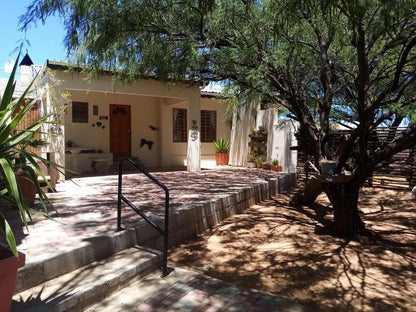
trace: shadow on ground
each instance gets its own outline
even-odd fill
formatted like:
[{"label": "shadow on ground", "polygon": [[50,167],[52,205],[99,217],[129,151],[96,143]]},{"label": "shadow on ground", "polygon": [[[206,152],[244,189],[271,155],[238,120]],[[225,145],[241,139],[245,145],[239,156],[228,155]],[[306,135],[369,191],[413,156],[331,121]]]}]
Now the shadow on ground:
[{"label": "shadow on ground", "polygon": [[332,210],[325,195],[320,195],[316,203],[310,206],[302,206],[294,207],[289,205],[289,195],[277,195],[274,199],[252,207],[243,214],[234,216],[226,220],[219,226],[201,235],[196,239],[171,250],[170,265],[175,265],[194,268],[211,276],[244,286],[268,291],[275,294],[292,299],[321,311],[411,311],[415,307],[416,283],[416,229],[414,220],[416,216],[416,203],[411,200],[410,193],[367,188],[362,191],[359,207],[368,229],[373,231],[375,235],[352,239],[316,234],[316,228],[327,224],[332,218]]}]

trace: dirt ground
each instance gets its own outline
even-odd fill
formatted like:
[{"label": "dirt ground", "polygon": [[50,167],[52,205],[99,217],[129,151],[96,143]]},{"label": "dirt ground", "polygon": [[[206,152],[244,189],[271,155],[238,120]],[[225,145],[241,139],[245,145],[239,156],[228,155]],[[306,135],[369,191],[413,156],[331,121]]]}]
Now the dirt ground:
[{"label": "dirt ground", "polygon": [[321,194],[314,205],[293,207],[289,205],[290,194],[279,194],[272,199],[252,207],[243,213],[227,219],[219,226],[202,234],[197,238],[170,250],[169,265],[183,267],[199,271],[213,277],[244,286],[267,291],[291,299],[320,311],[416,311],[416,202],[412,198],[410,191],[397,191],[378,188],[364,188],[360,196],[359,208],[367,228],[372,231],[374,235],[348,238],[325,234],[321,229],[332,217],[332,210],[326,196]]}]

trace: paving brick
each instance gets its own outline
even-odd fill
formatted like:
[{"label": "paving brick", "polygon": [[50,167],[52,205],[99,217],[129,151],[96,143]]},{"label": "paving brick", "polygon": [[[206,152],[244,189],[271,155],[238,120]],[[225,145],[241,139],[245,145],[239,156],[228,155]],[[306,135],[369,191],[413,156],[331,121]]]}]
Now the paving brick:
[{"label": "paving brick", "polygon": [[223,309],[224,311],[233,312],[246,312],[250,309],[251,305],[250,303],[242,301],[234,300],[232,300],[226,304]]},{"label": "paving brick", "polygon": [[258,300],[261,295],[262,294],[258,291],[250,289],[243,289],[245,290],[241,290],[240,293],[235,297],[237,301],[238,300],[249,302],[253,304],[254,303]]},{"label": "paving brick", "polygon": [[181,294],[185,294],[192,290],[193,288],[191,286],[181,283],[175,283],[171,288],[171,290]]},{"label": "paving brick", "polygon": [[194,312],[218,312],[222,309],[219,307],[212,306],[205,304],[200,304],[200,305],[196,307],[191,311]]},{"label": "paving brick", "polygon": [[184,296],[183,299],[185,299],[189,298],[189,299],[200,303],[204,301],[209,295],[209,293],[205,291],[198,289],[193,289]]},{"label": "paving brick", "polygon": [[175,292],[169,292],[165,298],[161,301],[162,303],[168,306],[173,304],[181,298],[183,297],[183,294]]},{"label": "paving brick", "polygon": [[153,310],[154,311],[162,311],[168,307],[169,305],[163,303],[163,302],[156,298],[150,297],[152,298],[148,298],[144,303],[145,305],[150,306]]},{"label": "paving brick", "polygon": [[220,295],[212,295],[203,301],[202,304],[207,304],[205,305],[213,306],[221,308],[227,305],[231,299]]},{"label": "paving brick", "polygon": [[224,285],[215,291],[215,294],[218,295],[226,296],[232,298],[233,298],[241,292],[241,291],[237,286],[225,284],[226,285]]}]

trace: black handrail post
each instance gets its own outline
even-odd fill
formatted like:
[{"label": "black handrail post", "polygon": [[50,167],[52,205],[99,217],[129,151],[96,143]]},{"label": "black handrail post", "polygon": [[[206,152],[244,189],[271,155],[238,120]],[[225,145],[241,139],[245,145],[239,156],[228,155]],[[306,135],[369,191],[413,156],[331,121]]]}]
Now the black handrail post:
[{"label": "black handrail post", "polygon": [[117,231],[121,231],[122,230],[121,223],[121,204],[122,186],[122,168],[124,159],[122,159],[119,163],[119,168],[118,187],[118,195],[117,214]]},{"label": "black handrail post", "polygon": [[162,277],[168,275],[167,264],[168,245],[169,227],[169,192],[165,187],[165,215],[164,234],[165,232],[164,239],[163,259],[162,262],[163,273]]},{"label": "black handrail post", "polygon": [[[117,229],[122,231],[121,222],[121,201],[123,201],[129,206],[154,228],[164,237],[163,247],[162,264],[162,277],[168,275],[167,258],[168,251],[169,221],[169,191],[166,186],[153,176],[145,169],[143,165],[135,163],[133,160],[127,158],[121,160],[119,166],[118,202],[117,221]],[[155,222],[150,219],[144,214],[132,203],[126,198],[122,194],[122,170],[124,160],[127,160],[130,164],[141,172],[145,175],[165,191],[165,216],[164,229],[162,230]]]}]

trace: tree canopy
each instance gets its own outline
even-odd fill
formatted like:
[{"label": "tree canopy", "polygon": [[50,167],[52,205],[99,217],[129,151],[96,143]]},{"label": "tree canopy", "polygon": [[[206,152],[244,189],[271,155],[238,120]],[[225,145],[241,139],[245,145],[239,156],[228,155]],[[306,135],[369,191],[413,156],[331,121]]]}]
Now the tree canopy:
[{"label": "tree canopy", "polygon": [[[416,0],[302,0],[298,1],[288,0],[243,1],[235,0],[126,0],[114,1],[92,0],[34,0],[21,20],[22,28],[38,20],[45,21],[50,14],[61,14],[67,31],[66,45],[77,57],[76,62],[87,64],[91,74],[99,74],[103,67],[112,69],[119,80],[136,79],[150,74],[159,79],[186,79],[197,82],[208,80],[226,80],[232,84],[239,96],[260,96],[264,101],[277,103],[286,109],[288,117],[298,122],[298,141],[300,149],[313,157],[317,163],[324,157],[337,160],[337,173],[347,166],[355,173],[350,183],[358,198],[358,190],[378,165],[399,151],[415,146],[416,142],[416,10]],[[392,131],[405,122],[407,129],[400,134],[392,133],[392,139],[372,150],[369,145],[370,136],[379,126],[390,125]],[[343,149],[336,151],[329,139],[335,124],[341,124],[352,129]]]}]

